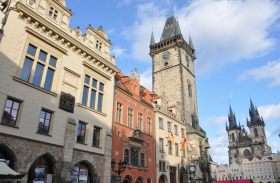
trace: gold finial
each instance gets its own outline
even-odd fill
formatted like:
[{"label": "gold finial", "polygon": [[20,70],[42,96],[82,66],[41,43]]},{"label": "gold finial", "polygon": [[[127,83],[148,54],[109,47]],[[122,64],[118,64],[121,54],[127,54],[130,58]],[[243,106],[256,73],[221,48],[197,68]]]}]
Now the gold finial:
[{"label": "gold finial", "polygon": [[174,7],[172,7],[173,11],[173,16],[174,14]]},{"label": "gold finial", "polygon": [[168,17],[167,10],[166,12],[166,17]]}]

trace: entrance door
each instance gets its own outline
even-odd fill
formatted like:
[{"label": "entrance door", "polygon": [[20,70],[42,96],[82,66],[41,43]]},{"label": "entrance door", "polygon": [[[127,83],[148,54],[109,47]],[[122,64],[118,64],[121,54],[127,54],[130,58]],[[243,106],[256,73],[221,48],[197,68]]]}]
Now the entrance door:
[{"label": "entrance door", "polygon": [[164,177],[162,175],[159,180],[159,183],[165,183]]}]

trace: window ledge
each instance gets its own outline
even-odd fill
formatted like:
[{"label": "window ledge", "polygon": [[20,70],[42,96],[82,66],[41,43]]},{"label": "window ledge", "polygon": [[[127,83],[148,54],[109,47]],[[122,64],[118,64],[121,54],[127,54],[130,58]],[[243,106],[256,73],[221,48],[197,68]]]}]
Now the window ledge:
[{"label": "window ledge", "polygon": [[98,146],[92,145],[92,147],[102,149],[102,147]]},{"label": "window ledge", "polygon": [[88,145],[87,144],[82,142],[76,141],[76,143],[84,145]]},{"label": "window ledge", "polygon": [[144,170],[147,171],[148,169],[148,167],[146,166],[142,167],[144,166],[140,166],[129,164],[128,163],[127,168],[132,169]]},{"label": "window ledge", "polygon": [[34,88],[41,91],[51,95],[57,97],[58,94],[45,89],[35,85],[31,83],[25,81],[17,77],[14,76],[12,77],[13,79],[14,80],[21,83]]},{"label": "window ledge", "polygon": [[91,111],[97,113],[106,117],[108,115],[104,113],[103,113],[89,107],[82,105],[84,104],[78,103],[77,105],[81,107]]},{"label": "window ledge", "polygon": [[36,133],[38,134],[47,136],[51,137],[53,136],[45,133],[37,132]]},{"label": "window ledge", "polygon": [[19,127],[6,124],[2,123],[0,123],[0,125],[6,126],[14,128],[19,129]]}]

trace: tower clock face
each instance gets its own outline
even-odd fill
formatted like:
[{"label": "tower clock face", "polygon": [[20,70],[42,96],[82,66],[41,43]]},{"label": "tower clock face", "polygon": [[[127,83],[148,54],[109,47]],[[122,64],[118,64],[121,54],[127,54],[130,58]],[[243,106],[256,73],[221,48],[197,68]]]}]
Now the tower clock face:
[{"label": "tower clock face", "polygon": [[186,54],[185,56],[187,63],[188,65],[189,63],[189,56]]},{"label": "tower clock face", "polygon": [[163,53],[163,54],[161,58],[162,61],[165,62],[169,60],[171,56],[170,52],[167,52]]}]

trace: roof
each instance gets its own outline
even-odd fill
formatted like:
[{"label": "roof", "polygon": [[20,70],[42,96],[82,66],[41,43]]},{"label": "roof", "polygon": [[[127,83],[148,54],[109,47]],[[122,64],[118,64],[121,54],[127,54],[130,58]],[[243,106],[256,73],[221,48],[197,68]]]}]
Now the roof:
[{"label": "roof", "polygon": [[166,21],[161,37],[160,41],[163,41],[175,36],[175,35],[180,34],[181,34],[180,26],[179,25],[178,20],[177,22],[174,16],[170,17],[166,20]]},{"label": "roof", "polygon": [[173,108],[177,105],[171,105],[173,106],[169,106],[166,108]]}]

